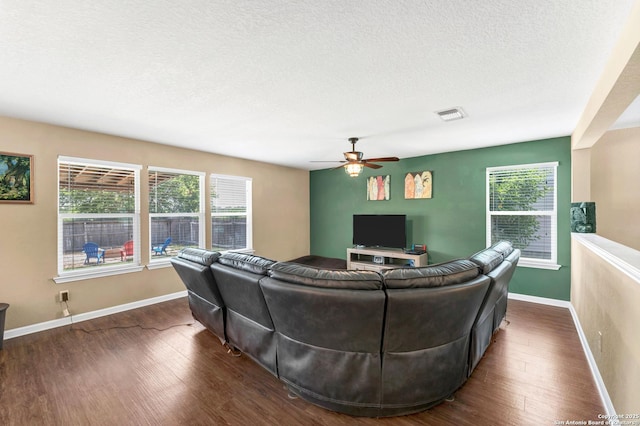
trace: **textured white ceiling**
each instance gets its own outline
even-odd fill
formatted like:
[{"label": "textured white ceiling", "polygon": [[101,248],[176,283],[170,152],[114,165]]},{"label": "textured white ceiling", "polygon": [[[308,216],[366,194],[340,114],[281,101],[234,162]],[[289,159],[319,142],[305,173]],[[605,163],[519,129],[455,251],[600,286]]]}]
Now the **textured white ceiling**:
[{"label": "textured white ceiling", "polygon": [[[307,169],[327,167],[309,160],[340,160],[351,136],[363,137],[357,146],[367,157],[390,156],[407,157],[571,134],[592,92],[634,0],[431,0],[197,0],[185,1],[163,0],[0,0],[0,114]],[[433,112],[455,106],[462,106],[468,115],[467,119],[444,123]]]}]

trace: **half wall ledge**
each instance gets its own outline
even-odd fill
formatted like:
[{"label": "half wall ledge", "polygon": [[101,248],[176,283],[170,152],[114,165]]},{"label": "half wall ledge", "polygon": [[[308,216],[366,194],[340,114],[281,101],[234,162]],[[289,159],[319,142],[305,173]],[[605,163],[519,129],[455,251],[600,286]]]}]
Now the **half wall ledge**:
[{"label": "half wall ledge", "polygon": [[640,284],[640,251],[634,249],[619,243],[607,239],[596,234],[572,233],[571,235],[572,239],[582,244],[593,252]]}]

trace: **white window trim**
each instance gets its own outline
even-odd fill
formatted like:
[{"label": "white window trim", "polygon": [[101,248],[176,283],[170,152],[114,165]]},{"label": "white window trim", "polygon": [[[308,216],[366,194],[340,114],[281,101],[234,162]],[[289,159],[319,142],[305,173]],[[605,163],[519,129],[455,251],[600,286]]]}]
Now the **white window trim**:
[{"label": "white window trim", "polygon": [[[243,181],[247,184],[245,185],[246,197],[246,213],[234,213],[235,216],[243,216],[247,217],[247,230],[246,228],[247,247],[240,249],[223,250],[223,252],[231,251],[245,253],[254,253],[253,242],[253,218],[252,195],[253,189],[252,178],[248,177],[229,175],[211,173],[209,177],[210,183],[213,178],[230,179]],[[211,218],[215,217],[230,216],[227,214],[215,213],[211,212]],[[211,195],[209,192],[209,203],[212,203]],[[212,240],[210,244],[214,244]]]},{"label": "white window trim", "polygon": [[129,265],[125,266],[108,266],[102,267],[98,270],[91,270],[90,272],[76,273],[70,272],[54,277],[53,279],[56,284],[61,284],[71,282],[91,279],[124,274],[143,271],[144,266],[140,265]]},{"label": "white window trim", "polygon": [[[179,174],[195,176],[199,176],[199,186],[200,208],[198,213],[171,213],[167,214],[149,213],[149,246],[150,250],[153,245],[151,240],[152,236],[151,229],[151,218],[156,217],[185,217],[192,216],[198,218],[200,225],[199,224],[198,246],[201,248],[205,246],[206,236],[205,210],[207,200],[206,196],[205,181],[206,173],[197,171],[169,168],[153,166],[149,166],[146,173],[153,172],[162,172]],[[149,270],[171,266],[170,258],[166,257],[162,258],[155,258],[151,255],[147,268]]]},{"label": "white window trim", "polygon": [[[67,271],[63,271],[63,218],[76,217],[80,215],[60,214],[60,178],[58,171],[57,183],[57,220],[58,224],[57,241],[58,275],[52,278],[57,284],[102,277],[141,271],[144,267],[140,263],[140,250],[134,250],[133,265],[127,264],[108,266],[104,266],[97,269],[91,269]],[[82,165],[128,169],[134,171],[134,186],[135,202],[133,214],[82,214],[83,217],[133,217],[133,227],[134,245],[140,246],[140,177],[141,165],[65,156],[58,156],[57,168],[59,172],[60,163],[67,163],[77,165]]]},{"label": "white window trim", "polygon": [[[545,215],[550,216],[555,223],[552,236],[551,253],[551,258],[550,260],[521,257],[517,266],[532,268],[552,270],[558,270],[562,267],[557,262],[558,240],[558,218],[557,211],[558,205],[557,201],[558,179],[558,175],[557,170],[560,162],[546,162],[544,163],[537,163],[492,167],[486,167],[486,181],[485,185],[486,189],[486,246],[490,247],[492,243],[491,238],[491,217],[499,215],[528,215],[541,216]],[[554,173],[554,184],[553,191],[554,209],[546,211],[522,211],[490,212],[490,177],[493,172],[529,168],[553,167]]]}]

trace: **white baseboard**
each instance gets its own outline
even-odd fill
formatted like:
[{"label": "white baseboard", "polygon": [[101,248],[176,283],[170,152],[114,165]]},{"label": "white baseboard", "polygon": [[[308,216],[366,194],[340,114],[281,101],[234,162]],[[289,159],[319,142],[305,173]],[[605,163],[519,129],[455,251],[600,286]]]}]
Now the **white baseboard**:
[{"label": "white baseboard", "polygon": [[[514,293],[508,293],[508,299],[518,300],[566,308],[570,311],[584,352],[597,387],[603,404],[606,410],[606,414],[613,417],[616,412],[594,358],[576,312],[573,306],[570,302],[547,298],[525,295]],[[611,425],[616,424],[612,420]]]},{"label": "white baseboard", "polygon": [[570,302],[566,301],[548,298],[526,295],[515,293],[508,293],[508,298],[510,299],[523,301],[553,306],[568,308],[571,306]]},{"label": "white baseboard", "polygon": [[80,322],[105,316],[138,308],[167,301],[187,296],[187,290],[178,292],[169,294],[120,305],[89,312],[49,321],[13,329],[6,330],[4,334],[4,339],[6,340],[17,337],[72,324],[72,317],[74,323]]}]

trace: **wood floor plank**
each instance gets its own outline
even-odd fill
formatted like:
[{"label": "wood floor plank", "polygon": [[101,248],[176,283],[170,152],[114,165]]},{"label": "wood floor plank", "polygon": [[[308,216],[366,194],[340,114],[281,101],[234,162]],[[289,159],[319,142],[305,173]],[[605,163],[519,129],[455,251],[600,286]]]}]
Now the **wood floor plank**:
[{"label": "wood floor plank", "polygon": [[300,399],[291,399],[279,380],[245,356],[237,358],[228,354],[219,341],[191,316],[186,299],[179,299],[5,341],[0,356],[0,424],[9,425],[295,425],[329,426],[338,425],[525,425],[552,424],[557,420],[595,420],[604,410],[568,309],[509,300],[508,319],[494,336],[492,344],[466,384],[456,392],[454,401],[447,401],[429,410],[413,415],[379,419],[357,418],[325,410]]}]

